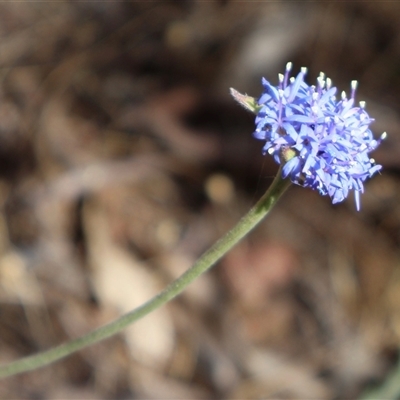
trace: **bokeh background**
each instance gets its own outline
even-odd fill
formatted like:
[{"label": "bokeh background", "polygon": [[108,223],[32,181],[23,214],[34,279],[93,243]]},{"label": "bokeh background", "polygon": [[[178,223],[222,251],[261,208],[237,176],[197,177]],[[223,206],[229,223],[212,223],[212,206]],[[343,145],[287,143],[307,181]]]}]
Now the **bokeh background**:
[{"label": "bokeh background", "polygon": [[196,1],[144,2],[0,2],[0,362],[10,361],[48,348],[91,331],[144,302],[190,266],[197,257],[234,224],[266,190],[278,168],[273,161],[260,153],[263,143],[253,139],[254,117],[229,98],[230,87],[257,97],[261,91],[260,77],[276,82],[287,61],[294,62],[294,73],[306,65],[310,84],[323,70],[341,90],[348,90],[351,79],[359,80],[358,100],[367,100],[367,109],[376,120],[372,127],[377,136],[386,130],[390,136],[372,156],[385,168],[366,185],[361,212],[356,212],[353,198],[333,207],[329,199],[299,187],[291,187],[266,221],[175,301],[120,334],[49,367],[4,380],[0,385],[1,399],[332,399],[357,398],[373,385],[382,385],[396,367],[400,336],[400,179],[400,4],[395,2]]}]

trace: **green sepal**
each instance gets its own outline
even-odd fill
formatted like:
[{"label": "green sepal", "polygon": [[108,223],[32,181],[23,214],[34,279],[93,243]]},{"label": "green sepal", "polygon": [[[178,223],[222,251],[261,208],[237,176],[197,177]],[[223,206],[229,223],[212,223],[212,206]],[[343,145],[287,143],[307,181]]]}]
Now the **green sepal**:
[{"label": "green sepal", "polygon": [[242,94],[236,90],[232,88],[230,88],[230,92],[233,98],[241,105],[247,110],[253,112],[254,114],[258,114],[262,107],[258,104],[256,99],[250,96]]}]

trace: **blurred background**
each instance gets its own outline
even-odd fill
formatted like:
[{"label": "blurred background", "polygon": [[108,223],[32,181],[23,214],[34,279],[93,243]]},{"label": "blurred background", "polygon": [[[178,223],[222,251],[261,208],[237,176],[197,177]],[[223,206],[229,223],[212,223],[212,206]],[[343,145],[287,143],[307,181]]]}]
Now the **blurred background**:
[{"label": "blurred background", "polygon": [[327,399],[358,398],[368,387],[381,384],[396,367],[400,337],[400,181],[399,177],[400,157],[400,4],[395,2],[210,1],[121,2],[1,2],[0,10],[0,363],[38,352],[91,331],[144,302],[188,268],[200,254],[239,220],[266,190],[277,170],[277,164],[260,153],[263,143],[252,138],[255,118],[230,98],[229,87],[257,97],[261,94],[261,76],[275,82],[289,60],[294,63],[293,74],[306,65],[310,84],[323,70],[340,90],[348,90],[352,79],[359,80],[358,100],[366,100],[376,136],[387,130],[389,138],[372,156],[385,168],[366,185],[361,212],[356,212],[353,198],[333,207],[329,199],[299,187],[291,187],[269,217],[220,262],[175,301],[116,336],[46,368],[4,380],[0,387],[0,398],[47,399]]}]

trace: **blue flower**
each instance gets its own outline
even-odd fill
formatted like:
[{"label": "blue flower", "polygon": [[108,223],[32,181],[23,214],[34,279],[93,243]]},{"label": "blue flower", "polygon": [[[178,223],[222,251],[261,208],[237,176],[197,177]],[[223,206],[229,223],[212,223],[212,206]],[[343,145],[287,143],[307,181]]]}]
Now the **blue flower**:
[{"label": "blue flower", "polygon": [[323,195],[330,195],[333,204],[343,201],[348,195],[350,190],[354,190],[357,211],[360,209],[360,193],[364,191],[363,182],[381,169],[368,154],[377,148],[381,141],[386,137],[386,133],[382,134],[379,140],[375,140],[369,126],[374,121],[365,110],[365,101],[355,105],[356,81],[352,81],[350,99],[343,91],[339,102],[335,96],[337,89],[331,85],[331,80],[321,73],[315,86],[308,85],[304,80],[307,70],[303,67],[296,78],[288,78],[293,64],[287,63],[285,75],[279,74],[279,86],[273,86],[263,78],[262,82],[264,91],[259,100],[254,136],[258,139],[265,141],[263,152],[272,155],[277,163],[283,165],[282,174],[284,178],[288,177],[293,183],[316,190]]}]

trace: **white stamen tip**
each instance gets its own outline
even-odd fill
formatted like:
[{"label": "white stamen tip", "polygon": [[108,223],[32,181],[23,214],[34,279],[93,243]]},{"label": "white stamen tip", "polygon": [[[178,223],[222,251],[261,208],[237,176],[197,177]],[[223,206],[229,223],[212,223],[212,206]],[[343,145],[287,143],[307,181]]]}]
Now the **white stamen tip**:
[{"label": "white stamen tip", "polygon": [[291,82],[289,83],[293,83],[295,80],[294,76],[293,78],[292,76],[289,81]]},{"label": "white stamen tip", "polygon": [[358,85],[358,81],[354,80],[352,81],[351,82],[351,88],[352,90],[356,90],[356,89]]},{"label": "white stamen tip", "polygon": [[387,132],[383,132],[381,136],[381,140],[385,140],[387,137]]},{"label": "white stamen tip", "polygon": [[284,75],[282,74],[278,74],[279,83],[280,81],[282,83],[284,79]]},{"label": "white stamen tip", "polygon": [[374,158],[370,158],[370,160],[368,160],[372,163],[370,164],[375,164],[375,162],[376,162]]},{"label": "white stamen tip", "polygon": [[364,101],[360,101],[359,103],[360,107],[364,109],[366,105],[366,102]]},{"label": "white stamen tip", "polygon": [[288,71],[289,72],[292,68],[292,62],[288,62],[286,65],[286,71]]},{"label": "white stamen tip", "polygon": [[331,89],[330,88],[332,84],[332,82],[330,78],[326,78],[326,85],[327,89]]},{"label": "white stamen tip", "polygon": [[346,92],[344,91],[342,91],[341,96],[342,100],[345,100],[346,98]]},{"label": "white stamen tip", "polygon": [[302,67],[301,69],[301,73],[304,74],[308,73],[307,72],[307,68],[306,67]]}]

